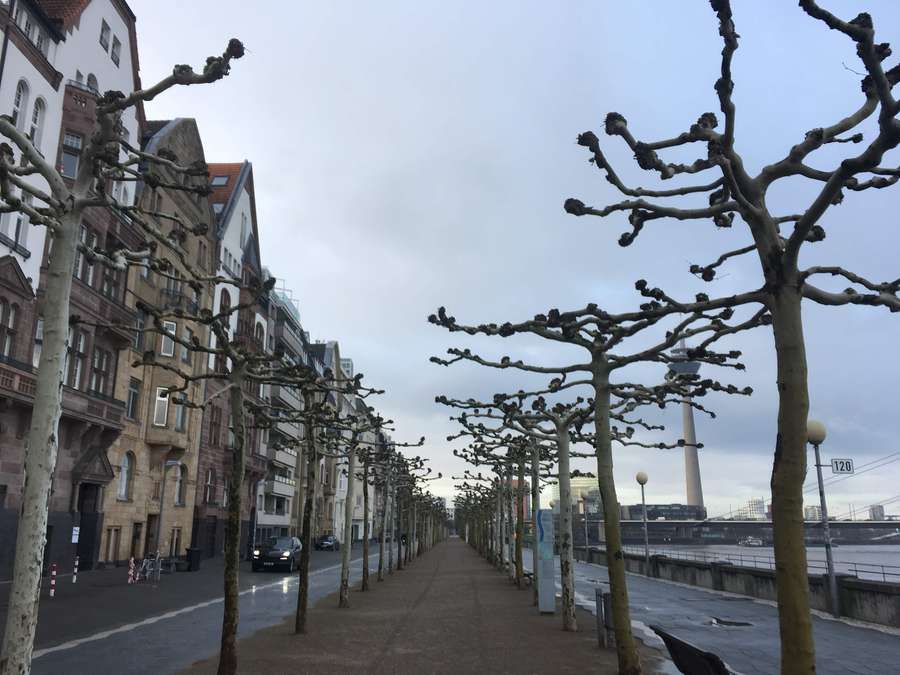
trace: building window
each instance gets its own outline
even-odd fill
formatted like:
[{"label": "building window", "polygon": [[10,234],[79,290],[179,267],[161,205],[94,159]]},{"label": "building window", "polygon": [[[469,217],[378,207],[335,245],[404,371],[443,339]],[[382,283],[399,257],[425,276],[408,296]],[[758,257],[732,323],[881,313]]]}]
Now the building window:
[{"label": "building window", "polygon": [[122,460],[119,470],[117,495],[117,499],[122,500],[131,500],[132,490],[134,467],[134,455],[130,452],[126,452]]},{"label": "building window", "polygon": [[220,216],[224,208],[224,203],[218,202],[217,202],[212,205],[214,213],[217,217]]},{"label": "building window", "polygon": [[219,447],[221,435],[222,413],[221,408],[214,406],[210,407],[210,426],[209,430],[210,444],[214,447]]},{"label": "building window", "polygon": [[[12,234],[12,240],[17,247],[25,248],[27,244],[28,233],[31,222],[30,217],[22,211],[17,211],[15,214],[14,230]],[[21,197],[22,202],[27,206],[31,206],[33,202],[33,196],[30,194],[23,194]]]},{"label": "building window", "polygon": [[205,242],[199,240],[197,251],[197,264],[200,270],[206,271],[207,259],[207,248]]},{"label": "building window", "polygon": [[120,61],[121,44],[117,37],[113,37],[112,44],[112,48],[110,54],[111,59],[118,68]]},{"label": "building window", "polygon": [[87,86],[89,90],[96,94],[99,94],[99,86],[98,81],[96,77],[93,73],[89,73],[87,79]]},{"label": "building window", "polygon": [[91,379],[90,380],[90,391],[104,395],[107,395],[107,388],[109,381],[111,356],[110,352],[95,346],[93,354]]},{"label": "building window", "polygon": [[101,25],[101,30],[99,40],[100,45],[103,47],[104,51],[107,51],[109,47],[111,31],[110,27],[105,20],[102,20]]},{"label": "building window", "polygon": [[40,148],[45,110],[46,106],[42,98],[37,98],[33,107],[30,130],[28,135],[36,149]]},{"label": "building window", "polygon": [[17,305],[8,303],[5,299],[0,299],[0,352],[4,358],[11,358],[15,347],[15,343],[18,309]]},{"label": "building window", "polygon": [[167,425],[168,407],[168,391],[166,387],[157,387],[153,422],[154,426],[164,427]]},{"label": "building window", "polygon": [[137,419],[139,412],[141,381],[133,378],[130,378],[126,403],[126,417],[133,420]]},{"label": "building window", "polygon": [[212,178],[211,185],[213,187],[222,187],[227,185],[228,181],[228,176],[221,175],[217,175]]},{"label": "building window", "polygon": [[73,270],[73,276],[82,281],[89,286],[93,286],[94,264],[84,253],[81,249],[93,250],[96,246],[97,241],[97,237],[95,233],[82,224],[80,232],[80,243],[79,250],[77,250]]},{"label": "building window", "polygon": [[103,279],[101,287],[101,293],[106,297],[113,300],[118,301],[120,297],[119,287],[121,279],[121,271],[116,269],[103,268]]},{"label": "building window", "polygon": [[66,384],[72,388],[79,389],[81,386],[82,375],[86,358],[86,333],[70,329],[69,336],[68,361],[68,379]]},{"label": "building window", "polygon": [[29,89],[25,80],[20,80],[17,86],[14,99],[14,103],[12,113],[12,121],[18,130],[24,126],[24,118],[28,103]]},{"label": "building window", "polygon": [[204,503],[211,504],[215,503],[216,491],[216,483],[215,469],[211,467],[207,470],[204,495]]},{"label": "building window", "polygon": [[240,242],[241,248],[244,247],[249,233],[248,230],[248,219],[246,213],[241,212],[241,219]]},{"label": "building window", "polygon": [[32,361],[34,369],[39,367],[42,350],[43,336],[43,318],[38,318],[36,323]]},{"label": "building window", "polygon": [[60,170],[63,176],[73,178],[76,176],[83,143],[83,136],[66,131],[64,134],[62,151],[61,156]]},{"label": "building window", "polygon": [[[181,344],[181,361],[189,365],[191,361],[191,351],[186,344]],[[189,328],[185,327],[183,335],[183,339],[185,343],[192,344],[193,336],[193,331]]]},{"label": "building window", "polygon": [[177,327],[177,323],[170,321],[163,321],[162,325],[165,332],[161,337],[160,352],[161,355],[170,357],[174,355],[175,343],[174,339],[170,335],[176,335]]},{"label": "building window", "polygon": [[229,495],[229,477],[225,476],[223,479],[223,495],[222,504],[223,508],[227,508],[229,501],[228,497]]},{"label": "building window", "polygon": [[143,309],[138,309],[135,316],[134,325],[135,329],[133,341],[133,349],[140,352],[143,348],[145,343],[145,335],[144,331],[146,326],[147,314]]},{"label": "building window", "polygon": [[187,475],[187,469],[183,464],[178,467],[176,474],[175,493],[175,505],[182,506],[185,504],[185,487]]},{"label": "building window", "polygon": [[181,432],[185,431],[187,414],[187,407],[184,405],[176,402],[175,406],[176,408],[175,431]]}]

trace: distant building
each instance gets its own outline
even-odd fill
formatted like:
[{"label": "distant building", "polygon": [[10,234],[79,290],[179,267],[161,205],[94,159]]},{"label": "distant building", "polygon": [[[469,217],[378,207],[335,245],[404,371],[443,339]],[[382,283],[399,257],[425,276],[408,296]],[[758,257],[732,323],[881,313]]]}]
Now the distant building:
[{"label": "distant building", "polygon": [[[588,496],[588,500],[599,500],[599,490],[598,479],[592,475],[577,475],[570,475],[570,481],[572,502],[576,503],[580,501],[583,494]],[[552,499],[556,505],[559,503],[559,486],[557,482],[552,489]]]},{"label": "distant building", "polygon": [[[697,505],[673,504],[646,504],[648,520],[705,520],[707,516],[706,507]],[[643,516],[643,507],[640,503],[633,505],[620,505],[620,519],[625,520],[641,520]]]},{"label": "distant building", "polygon": [[809,506],[804,506],[804,520],[809,521],[821,521],[822,515],[821,506],[813,505]]},{"label": "distant building", "polygon": [[885,520],[885,513],[884,506],[880,505],[874,505],[869,507],[869,520],[881,521]]},{"label": "distant building", "polygon": [[[523,521],[528,523],[531,519],[532,511],[532,507],[530,487],[530,483],[527,481],[523,481],[524,497],[524,508]],[[518,479],[512,479],[512,487],[515,495],[519,484]]]}]

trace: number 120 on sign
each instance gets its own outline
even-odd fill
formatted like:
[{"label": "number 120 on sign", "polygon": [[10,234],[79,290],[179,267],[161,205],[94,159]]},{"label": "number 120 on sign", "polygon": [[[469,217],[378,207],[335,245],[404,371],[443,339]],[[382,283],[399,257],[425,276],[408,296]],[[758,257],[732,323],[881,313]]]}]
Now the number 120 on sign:
[{"label": "number 120 on sign", "polygon": [[854,474],[853,459],[842,458],[840,459],[831,459],[831,466],[833,474]]}]

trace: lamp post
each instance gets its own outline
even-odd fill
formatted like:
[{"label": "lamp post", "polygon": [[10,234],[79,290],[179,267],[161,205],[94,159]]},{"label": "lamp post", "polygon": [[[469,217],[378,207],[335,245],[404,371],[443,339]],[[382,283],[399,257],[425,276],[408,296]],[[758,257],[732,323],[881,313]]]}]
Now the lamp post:
[{"label": "lamp post", "polygon": [[832,614],[836,617],[840,615],[831,539],[828,515],[824,489],[819,447],[824,441],[826,437],[826,428],[823,423],[813,420],[807,420],[807,439],[814,449],[817,474],[824,542],[826,555],[827,571]]},{"label": "lamp post", "polygon": [[161,542],[160,538],[161,534],[165,499],[165,491],[167,471],[171,467],[176,467],[180,466],[180,460],[170,459],[164,462],[160,494],[160,510],[157,522],[156,535],[155,534],[157,548],[156,563],[156,581],[159,582],[160,578],[160,558]]},{"label": "lamp post", "polygon": [[647,519],[647,511],[645,497],[645,491],[644,487],[648,480],[648,476],[644,471],[639,471],[636,475],[636,481],[640,484],[641,488],[643,515],[643,524],[645,556],[645,574],[650,575],[649,554],[649,543]]},{"label": "lamp post", "polygon": [[581,495],[582,503],[584,526],[585,556],[585,562],[589,562],[588,522],[587,497],[587,491],[582,491]]}]

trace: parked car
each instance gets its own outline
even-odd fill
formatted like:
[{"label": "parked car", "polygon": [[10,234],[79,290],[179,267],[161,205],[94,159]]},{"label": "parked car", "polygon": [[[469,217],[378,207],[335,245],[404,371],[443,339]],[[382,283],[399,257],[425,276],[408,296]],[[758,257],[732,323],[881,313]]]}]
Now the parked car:
[{"label": "parked car", "polygon": [[253,571],[283,567],[292,573],[299,564],[299,558],[303,545],[297,537],[270,537],[262,544],[254,548],[252,552],[252,567]]},{"label": "parked car", "polygon": [[340,542],[332,535],[325,535],[317,539],[314,545],[315,550],[327,550],[336,551],[340,550]]}]

